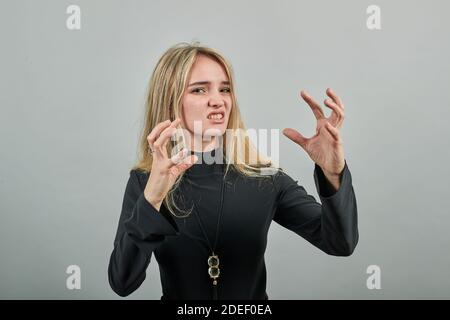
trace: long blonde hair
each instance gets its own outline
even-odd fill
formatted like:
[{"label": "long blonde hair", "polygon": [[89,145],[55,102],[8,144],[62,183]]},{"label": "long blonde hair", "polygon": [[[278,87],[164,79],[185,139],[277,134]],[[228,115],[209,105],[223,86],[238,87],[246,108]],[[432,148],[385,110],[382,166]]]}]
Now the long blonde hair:
[{"label": "long blonde hair", "polygon": [[[154,69],[149,83],[145,108],[145,118],[140,138],[138,160],[131,170],[139,170],[149,174],[152,166],[152,157],[149,153],[149,147],[147,137],[157,124],[169,119],[172,121],[182,116],[182,99],[190,71],[198,55],[204,55],[213,59],[223,66],[229,79],[232,101],[232,105],[227,130],[232,129],[233,135],[229,142],[224,136],[223,143],[223,153],[226,164],[224,179],[230,169],[235,169],[236,172],[248,177],[255,177],[268,178],[268,174],[262,174],[262,168],[278,170],[282,168],[274,167],[271,160],[259,152],[246,133],[247,131],[241,117],[235,93],[235,84],[233,72],[231,65],[219,52],[212,48],[201,46],[197,41],[191,44],[185,42],[179,43],[171,47],[162,55]],[[174,213],[182,211],[176,204],[174,194],[184,176],[184,172],[177,179],[174,185],[164,199],[164,203],[168,210],[176,217],[181,217]],[[178,136],[176,147],[179,151],[185,147],[183,137]],[[178,150],[173,150],[176,144],[172,142],[167,144],[168,155],[172,155]]]}]

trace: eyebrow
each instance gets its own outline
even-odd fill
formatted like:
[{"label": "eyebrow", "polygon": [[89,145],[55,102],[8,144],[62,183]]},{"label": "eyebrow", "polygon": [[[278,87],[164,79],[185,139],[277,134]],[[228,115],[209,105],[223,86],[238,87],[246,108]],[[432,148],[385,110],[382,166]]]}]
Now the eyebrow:
[{"label": "eyebrow", "polygon": [[[212,83],[209,81],[197,81],[199,82],[195,82],[188,85],[188,87],[196,85],[208,85]],[[231,83],[228,81],[222,81],[222,84],[228,85]]]}]

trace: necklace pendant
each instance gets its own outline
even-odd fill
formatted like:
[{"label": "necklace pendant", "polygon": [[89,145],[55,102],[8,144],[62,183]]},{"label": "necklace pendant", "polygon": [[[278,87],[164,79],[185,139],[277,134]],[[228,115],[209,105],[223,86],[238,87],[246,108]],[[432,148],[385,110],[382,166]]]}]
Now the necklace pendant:
[{"label": "necklace pendant", "polygon": [[217,254],[215,256],[214,252],[212,255],[208,257],[208,264],[209,268],[208,269],[208,273],[213,280],[213,284],[215,285],[217,284],[217,280],[216,280],[219,276],[220,272],[219,265],[219,258]]}]

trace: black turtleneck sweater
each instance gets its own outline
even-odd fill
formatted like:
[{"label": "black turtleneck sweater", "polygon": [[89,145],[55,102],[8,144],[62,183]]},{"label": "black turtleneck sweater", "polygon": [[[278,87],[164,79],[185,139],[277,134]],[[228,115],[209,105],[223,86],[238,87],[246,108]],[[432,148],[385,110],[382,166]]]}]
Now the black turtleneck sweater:
[{"label": "black turtleneck sweater", "polygon": [[[159,212],[145,199],[143,192],[150,174],[132,169],[125,191],[120,218],[108,269],[110,287],[120,296],[127,296],[136,290],[146,278],[146,271],[153,254],[159,266],[162,291],[161,299],[213,299],[212,280],[209,275],[207,260],[214,245],[219,214],[222,209],[217,245],[215,251],[219,256],[220,273],[217,285],[217,299],[269,299],[266,290],[266,270],[264,256],[266,248],[268,231],[272,220],[297,234],[327,254],[338,256],[350,256],[358,243],[357,206],[350,173],[346,161],[339,189],[335,192],[330,189],[320,165],[315,164],[314,179],[321,204],[301,186],[282,170],[266,179],[244,176],[232,169],[222,180],[225,164],[209,164],[204,161],[187,170],[176,193],[177,205],[186,211],[194,205],[194,210],[189,216],[181,218],[173,216],[163,204]],[[215,155],[216,150],[202,153],[195,152],[201,161],[202,156],[209,159]],[[205,237],[204,229],[209,239],[209,244]],[[200,228],[199,219],[205,229]]]}]

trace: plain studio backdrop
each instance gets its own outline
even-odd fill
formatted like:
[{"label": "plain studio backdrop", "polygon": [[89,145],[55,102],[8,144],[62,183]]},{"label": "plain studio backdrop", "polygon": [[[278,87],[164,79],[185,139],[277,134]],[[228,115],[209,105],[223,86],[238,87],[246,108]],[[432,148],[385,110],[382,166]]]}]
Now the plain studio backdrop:
[{"label": "plain studio backdrop", "polygon": [[[122,299],[109,288],[107,270],[130,167],[136,162],[139,131],[142,125],[146,86],[157,60],[173,44],[197,40],[222,52],[232,64],[237,83],[237,96],[247,128],[280,129],[280,165],[320,202],[313,180],[314,163],[303,150],[281,134],[282,128],[293,127],[309,138],[315,133],[316,121],[310,108],[300,97],[300,90],[307,90],[322,106],[327,86],[333,88],[344,102],[346,115],[341,132],[346,160],[352,175],[358,208],[360,241],[351,257],[328,256],[292,232],[272,222],[266,254],[268,295],[270,299],[450,299],[449,212],[448,206],[450,93],[448,89],[450,77],[448,33],[450,29],[450,4],[446,1],[166,1],[78,1],[10,1],[1,1],[0,18],[1,48],[0,71],[0,197],[0,299]],[[160,299],[161,289],[158,266],[153,254],[145,282],[128,299]],[[81,289],[66,289],[67,269],[72,264],[81,268]],[[81,10],[81,30],[69,30],[66,25],[69,5],[77,5]],[[365,24],[370,15],[365,11],[371,4],[380,7],[381,29],[371,30]],[[369,289],[367,268],[374,265],[380,268],[381,289]],[[331,110],[323,106],[327,117]]]}]

